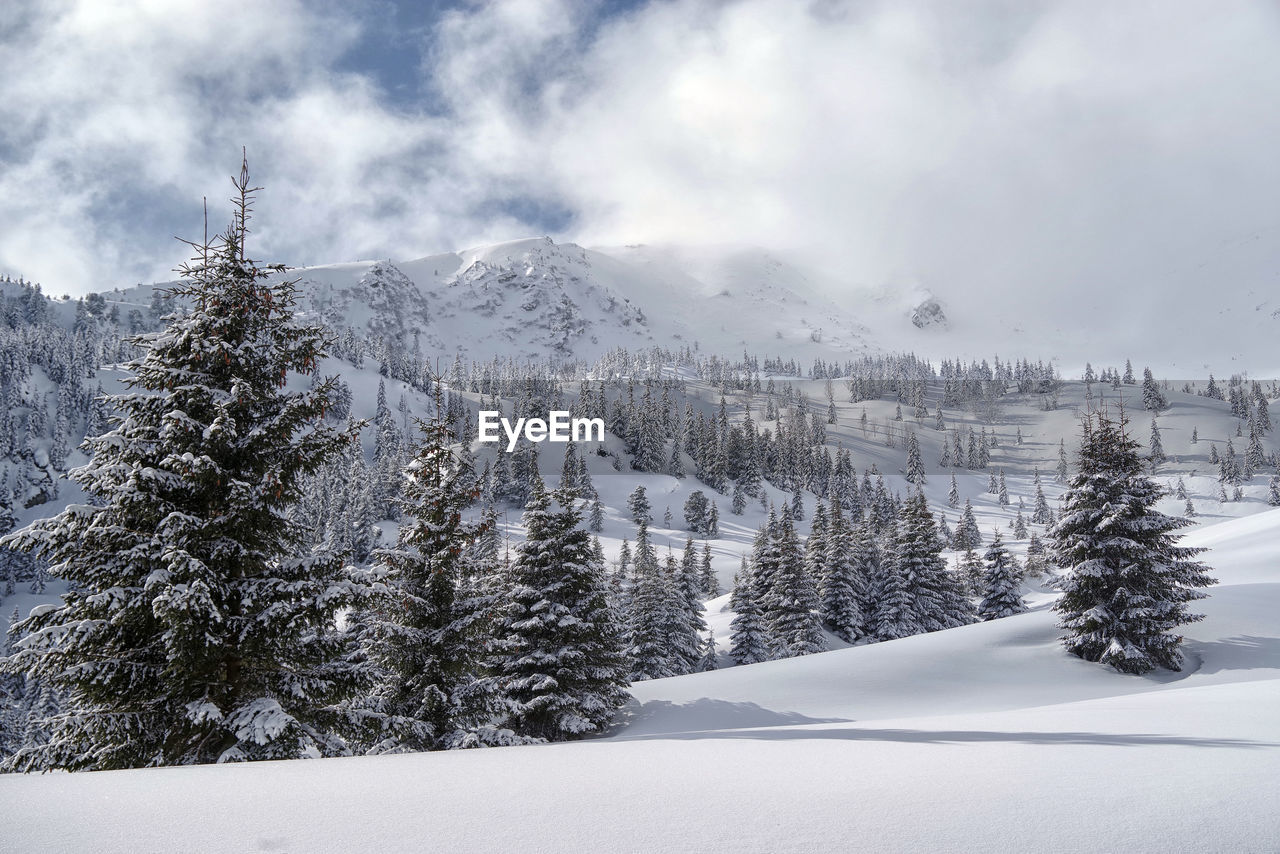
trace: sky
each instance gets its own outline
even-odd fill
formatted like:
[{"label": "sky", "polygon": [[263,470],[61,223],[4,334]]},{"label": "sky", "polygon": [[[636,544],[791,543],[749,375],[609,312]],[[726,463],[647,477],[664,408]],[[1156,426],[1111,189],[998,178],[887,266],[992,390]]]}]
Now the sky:
[{"label": "sky", "polygon": [[1280,287],[1280,6],[1269,0],[1161,0],[1100,3],[1059,0],[719,0],[507,0],[496,2],[77,0],[7,0],[0,26],[0,273],[41,281],[48,292],[73,294],[166,279],[187,254],[174,237],[199,238],[206,196],[214,229],[228,221],[230,182],[244,147],[260,194],[250,246],[262,260],[296,265],[424,255],[539,234],[589,245],[635,243],[744,244],[791,252],[825,270],[832,290],[923,285],[951,300],[1004,300],[1028,310],[1107,318],[1147,310],[1181,315],[1225,298],[1247,301]]}]

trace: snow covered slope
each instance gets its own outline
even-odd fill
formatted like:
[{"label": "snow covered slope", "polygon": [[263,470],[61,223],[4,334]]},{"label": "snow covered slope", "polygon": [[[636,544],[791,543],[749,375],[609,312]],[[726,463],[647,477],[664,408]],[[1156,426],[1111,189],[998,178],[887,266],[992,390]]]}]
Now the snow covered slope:
[{"label": "snow covered slope", "polygon": [[[636,246],[594,250],[543,238],[515,241],[405,261],[355,262],[303,268],[289,274],[300,279],[299,308],[317,314],[336,327],[349,326],[410,345],[416,339],[423,352],[451,359],[454,352],[482,360],[496,355],[538,360],[595,359],[614,348],[688,347],[732,357],[746,350],[811,362],[814,357],[834,361],[866,350],[866,329],[850,319],[854,313],[819,295],[803,272],[764,252],[752,250],[698,250]],[[152,298],[149,285],[107,295],[110,301],[144,305]]]},{"label": "snow covered slope", "polygon": [[[904,279],[873,281],[860,276],[858,258],[843,258],[837,247],[804,254],[741,246],[634,245],[585,248],[542,236],[407,260],[358,261],[300,268],[289,273],[302,279],[301,308],[319,311],[328,321],[409,341],[417,333],[423,351],[450,360],[455,352],[481,360],[495,355],[537,359],[594,359],[611,348],[692,347],[732,358],[743,351],[794,358],[807,366],[815,357],[830,361],[870,351],[912,352],[927,358],[1002,358],[1061,359],[1064,372],[1074,375],[1087,357],[1097,364],[1122,364],[1127,357],[1153,367],[1158,375],[1178,380],[1245,372],[1261,378],[1280,374],[1280,363],[1270,342],[1280,330],[1280,308],[1270,293],[1274,282],[1237,281],[1240,253],[1275,253],[1261,239],[1223,248],[1192,269],[1158,272],[1128,291],[1100,299],[1097,287],[1040,306],[1042,286],[1028,281],[1024,300],[987,296],[957,282]],[[145,306],[150,301],[152,285],[108,294],[108,299]],[[1178,300],[1161,298],[1161,281],[1185,284]],[[1265,255],[1253,267],[1274,263]]]},{"label": "snow covered slope", "polygon": [[1061,651],[1044,594],[1031,613],[954,630],[807,657],[637,684],[630,722],[609,739],[554,746],[406,756],[0,778],[0,797],[10,817],[0,825],[0,849],[52,851],[247,850],[309,851],[759,851],[1268,851],[1280,836],[1274,797],[1280,783],[1280,570],[1268,545],[1280,538],[1280,510],[1201,527],[1186,542],[1213,548],[1207,557],[1220,581],[1200,607],[1208,619],[1187,628],[1188,668],[1182,673],[1133,678],[1071,658]]}]

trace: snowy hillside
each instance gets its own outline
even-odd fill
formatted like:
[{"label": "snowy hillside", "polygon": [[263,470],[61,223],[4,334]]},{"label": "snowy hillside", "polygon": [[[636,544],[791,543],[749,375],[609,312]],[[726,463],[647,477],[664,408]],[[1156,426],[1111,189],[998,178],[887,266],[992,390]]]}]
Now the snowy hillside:
[{"label": "snowy hillside", "polygon": [[923,636],[796,659],[637,684],[629,723],[610,739],[576,744],[439,754],[0,779],[0,794],[11,818],[0,831],[6,849],[58,852],[197,849],[307,851],[659,851],[1016,850],[1031,847],[1043,851],[1270,850],[1280,831],[1273,793],[1280,787],[1280,643],[1276,636],[1280,581],[1268,543],[1280,536],[1280,510],[1201,527],[1186,540],[1209,546],[1219,582],[1201,608],[1209,618],[1187,630],[1190,664],[1183,673],[1135,679],[1071,658],[1061,651],[1045,597],[1026,615]]},{"label": "snowy hillside", "polygon": [[[1206,832],[1225,850],[1263,850],[1280,829],[1268,799],[1277,784],[1280,577],[1273,568],[1280,513],[1269,508],[1277,435],[1252,428],[1275,384],[1231,383],[1249,416],[1205,394],[1207,378],[1163,388],[1168,408],[1146,412],[1139,383],[1058,381],[1050,368],[1025,366],[1035,381],[978,365],[926,367],[906,356],[855,363],[856,376],[800,377],[756,361],[771,351],[725,338],[689,358],[639,354],[566,374],[480,361],[445,370],[451,431],[470,438],[476,410],[497,405],[506,413],[608,404],[610,434],[577,448],[601,506],[597,538],[612,579],[631,583],[619,566],[624,544],[638,537],[628,498],[644,485],[654,514],[647,534],[660,560],[703,542],[684,524],[683,507],[698,490],[716,504],[720,529],[705,539],[722,595],[703,598],[720,670],[632,683],[630,702],[607,737],[564,745],[214,767],[0,777],[0,797],[22,820],[0,824],[0,849],[65,851],[193,848],[288,850],[776,851],[1018,848],[1031,838],[1044,850],[1169,850]],[[1186,542],[1204,545],[1218,584],[1199,607],[1209,618],[1186,629],[1187,669],[1134,678],[1070,657],[1062,650],[1047,577],[1026,579],[1027,614],[894,640],[849,644],[826,632],[827,653],[732,667],[728,589],[772,506],[798,508],[797,533],[807,537],[817,504],[835,481],[817,462],[845,455],[867,486],[882,476],[888,495],[910,495],[908,446],[919,446],[929,511],[958,529],[967,502],[986,541],[997,526],[1020,559],[1031,543],[1014,532],[1018,514],[1040,538],[1047,527],[1032,520],[1039,479],[1048,507],[1057,510],[1085,409],[1123,406],[1144,445],[1155,420],[1167,455],[1156,476],[1170,491],[1159,509],[1180,516],[1190,501],[1198,525]],[[851,324],[844,339],[810,280],[756,252],[694,254],[636,247],[602,253],[532,241],[399,264],[355,264],[301,271],[303,308],[348,331],[319,371],[340,379],[344,405],[330,419],[370,418],[363,439],[307,490],[300,514],[318,547],[355,548],[353,531],[364,534],[362,561],[395,538],[399,522],[387,514],[416,418],[434,414],[427,363],[459,334],[481,341],[478,360],[497,354],[560,359],[685,339],[716,301],[742,301],[752,341],[778,341],[781,357],[853,357],[865,332]],[[12,485],[17,526],[51,515],[84,496],[60,474],[86,458],[69,447],[102,416],[90,409],[94,390],[122,391],[128,323],[158,322],[149,289],[109,296],[91,321],[77,305],[56,307],[51,326],[3,342],[35,366],[7,383],[13,451],[0,472]],[[697,477],[710,446],[722,447],[749,423],[771,478],[734,513],[730,496]],[[508,548],[527,538],[521,503],[494,494],[501,452],[470,441]],[[55,578],[43,592],[26,574],[0,604],[0,621],[55,602],[65,587]],[[1219,482],[1218,456],[1248,456],[1254,443],[1260,463],[1234,481]],[[559,481],[564,446],[541,445],[537,469],[550,486]],[[659,439],[658,465],[645,470],[628,444],[645,431]],[[960,444],[982,449],[982,463],[943,462]],[[682,306],[653,316],[648,303]],[[963,554],[945,550],[948,567]]]},{"label": "snowy hillside", "polygon": [[[456,353],[476,360],[496,355],[535,360],[593,360],[614,348],[687,347],[724,355],[758,350],[807,362],[814,358],[837,359],[865,351],[867,329],[857,322],[858,305],[841,306],[819,294],[807,274],[766,252],[753,250],[698,250],[640,246],[588,249],[543,238],[520,240],[409,260],[345,263],[296,269],[289,274],[300,279],[299,309],[317,314],[335,328],[352,327],[359,333],[386,336],[450,361]],[[151,285],[107,294],[107,300],[146,306],[151,297]]]},{"label": "snowy hillside", "polygon": [[[927,358],[1029,357],[1060,360],[1064,370],[1075,372],[1090,357],[1095,363],[1117,363],[1139,355],[1166,377],[1181,379],[1246,372],[1256,376],[1280,375],[1280,365],[1268,343],[1280,328],[1280,312],[1263,284],[1222,289],[1214,283],[1234,280],[1240,252],[1264,252],[1258,241],[1223,247],[1194,269],[1169,272],[1177,281],[1193,280],[1203,298],[1195,304],[1161,302],[1155,281],[1147,320],[1127,309],[1117,313],[1100,302],[1070,302],[1045,311],[966,296],[948,281],[866,280],[857,274],[857,258],[833,265],[833,251],[804,254],[742,246],[629,245],[586,248],[542,236],[411,259],[350,262],[298,268],[289,274],[301,279],[300,308],[320,314],[330,325],[402,340],[447,361],[458,353],[477,360],[495,355],[537,360],[593,360],[613,348],[690,347],[728,357],[747,350],[811,363],[814,358],[837,360],[868,352],[913,352]],[[107,300],[145,307],[151,298],[152,285],[107,293]]]}]

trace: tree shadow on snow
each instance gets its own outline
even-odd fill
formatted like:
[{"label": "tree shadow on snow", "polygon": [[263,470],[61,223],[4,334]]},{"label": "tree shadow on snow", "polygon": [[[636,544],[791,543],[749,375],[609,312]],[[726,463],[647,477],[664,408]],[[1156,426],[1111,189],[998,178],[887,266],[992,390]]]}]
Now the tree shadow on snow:
[{"label": "tree shadow on snow", "polygon": [[[795,712],[783,712],[766,709],[754,703],[701,698],[689,703],[675,703],[663,700],[650,701],[642,704],[634,700],[625,706],[616,724],[608,734],[621,739],[652,738],[688,735],[694,738],[698,734],[724,730],[778,727],[851,722],[848,718],[814,718]],[[633,734],[634,728],[648,731]]]},{"label": "tree shadow on snow", "polygon": [[1244,670],[1264,668],[1280,668],[1280,638],[1243,635],[1216,641],[1187,641],[1184,672],[1191,671],[1202,675],[1234,670]]},{"label": "tree shadow on snow", "polygon": [[781,728],[708,730],[643,734],[620,737],[631,740],[688,740],[713,739],[799,740],[885,741],[930,744],[950,744],[1002,742],[1041,745],[1088,745],[1133,747],[1168,746],[1251,749],[1280,747],[1280,743],[1244,739],[1214,738],[1138,733],[995,731],[884,729],[826,726],[812,729]]}]

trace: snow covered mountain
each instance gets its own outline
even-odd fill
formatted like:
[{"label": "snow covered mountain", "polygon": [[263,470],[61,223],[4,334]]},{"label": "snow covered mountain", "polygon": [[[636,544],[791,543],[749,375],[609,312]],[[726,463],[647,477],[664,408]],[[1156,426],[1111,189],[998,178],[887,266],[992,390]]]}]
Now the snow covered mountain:
[{"label": "snow covered mountain", "polygon": [[739,353],[759,343],[780,354],[800,358],[834,358],[866,350],[866,330],[831,301],[820,296],[800,272],[762,251],[705,252],[637,246],[593,250],[544,238],[511,242],[411,260],[329,265],[293,271],[300,280],[300,308],[316,312],[330,324],[407,340],[416,336],[423,351],[485,358],[496,353],[523,359],[594,359],[613,348],[688,347],[724,354]]},{"label": "snow covered mountain", "polygon": [[[1027,358],[1059,361],[1064,372],[1076,373],[1087,359],[1103,364],[1138,358],[1172,380],[1245,372],[1262,378],[1280,374],[1280,361],[1270,343],[1280,328],[1280,313],[1268,283],[1240,279],[1241,254],[1251,258],[1267,248],[1256,241],[1222,248],[1193,269],[1170,270],[1143,283],[1146,305],[1126,291],[1122,303],[1090,296],[1040,303],[1036,283],[1028,283],[1025,297],[1015,299],[952,282],[907,278],[873,281],[859,277],[856,257],[833,264],[831,250],[813,255],[740,246],[632,245],[587,248],[542,236],[413,259],[349,262],[297,268],[288,274],[300,279],[300,309],[318,313],[331,325],[413,343],[432,356],[486,359],[495,355],[534,360],[593,360],[612,349],[692,348],[729,357],[748,351],[795,359],[804,366],[816,359],[834,361],[869,352],[912,352],[929,359]],[[147,306],[152,285],[107,293],[107,300]],[[1165,283],[1183,296],[1163,298]]]}]

